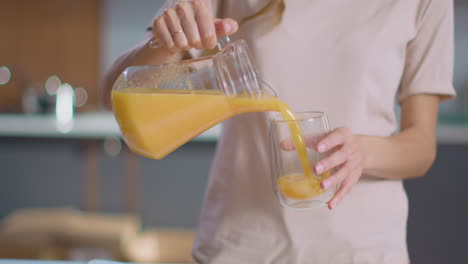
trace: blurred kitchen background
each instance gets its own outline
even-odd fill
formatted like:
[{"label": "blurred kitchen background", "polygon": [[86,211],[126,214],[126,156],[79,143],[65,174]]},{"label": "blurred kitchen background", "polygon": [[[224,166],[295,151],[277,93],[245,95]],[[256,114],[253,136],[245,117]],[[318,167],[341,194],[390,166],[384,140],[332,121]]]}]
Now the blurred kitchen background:
[{"label": "blurred kitchen background", "polygon": [[[132,46],[144,36],[146,28],[163,1],[153,0],[0,0],[0,258],[70,259],[83,260],[97,257],[136,262],[191,262],[190,250],[219,129],[213,129],[195,139],[161,161],[145,159],[130,152],[120,138],[118,128],[111,113],[105,112],[99,103],[98,84],[103,73],[121,53]],[[406,182],[410,200],[409,232],[408,241],[413,264],[467,263],[468,211],[468,95],[468,0],[455,0],[456,28],[456,58],[454,84],[458,93],[458,99],[443,104],[438,129],[438,156],[434,166],[426,177]]]}]

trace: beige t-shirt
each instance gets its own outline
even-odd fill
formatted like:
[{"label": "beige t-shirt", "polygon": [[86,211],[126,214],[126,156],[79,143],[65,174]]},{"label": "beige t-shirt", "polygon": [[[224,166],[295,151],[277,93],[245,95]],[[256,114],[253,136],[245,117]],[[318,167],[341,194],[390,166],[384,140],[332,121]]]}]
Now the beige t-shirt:
[{"label": "beige t-shirt", "polygon": [[[261,17],[245,24],[234,38],[245,38],[253,53],[261,75],[295,111],[318,110],[327,113],[332,127],[347,126],[356,134],[387,136],[397,131],[397,125],[394,110],[395,103],[415,94],[427,93],[453,96],[452,79],[453,55],[453,2],[448,0],[285,0],[286,8],[281,24],[265,35],[258,34]],[[205,264],[273,263],[278,264],[337,264],[360,263],[399,264],[408,263],[406,240],[406,223],[408,211],[407,197],[401,181],[378,179],[366,174],[335,210],[319,209],[299,211],[282,207],[274,195],[269,173],[267,120],[262,112],[237,116],[225,122],[208,185],[193,254],[196,260]],[[239,20],[262,8],[269,0],[211,0],[215,10],[228,17]]]}]

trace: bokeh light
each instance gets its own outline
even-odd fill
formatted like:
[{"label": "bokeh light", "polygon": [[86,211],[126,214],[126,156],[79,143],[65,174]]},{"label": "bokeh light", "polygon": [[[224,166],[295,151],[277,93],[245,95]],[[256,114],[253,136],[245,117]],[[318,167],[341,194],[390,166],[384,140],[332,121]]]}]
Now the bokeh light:
[{"label": "bokeh light", "polygon": [[10,81],[11,77],[11,72],[9,68],[5,66],[1,66],[3,67],[0,67],[0,85],[4,85],[8,83]]},{"label": "bokeh light", "polygon": [[61,85],[57,91],[56,96],[56,112],[57,128],[60,132],[65,133],[70,132],[73,126],[73,114],[74,110],[73,97],[73,88],[70,84],[66,83]]},{"label": "bokeh light", "polygon": [[104,152],[110,156],[114,157],[120,154],[122,147],[121,139],[118,137],[109,137],[105,139],[103,144],[104,150]]},{"label": "bokeh light", "polygon": [[46,92],[50,95],[55,95],[57,92],[62,83],[59,77],[55,75],[52,75],[46,80],[45,85]]},{"label": "bokeh light", "polygon": [[88,94],[86,90],[86,89],[79,87],[74,89],[74,103],[76,107],[80,107],[84,106],[87,102],[88,98]]}]

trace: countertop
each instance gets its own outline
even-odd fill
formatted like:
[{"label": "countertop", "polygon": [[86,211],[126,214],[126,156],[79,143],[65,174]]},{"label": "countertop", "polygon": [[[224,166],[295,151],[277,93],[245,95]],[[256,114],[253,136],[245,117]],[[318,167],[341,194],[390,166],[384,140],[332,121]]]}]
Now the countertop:
[{"label": "countertop", "polygon": [[[81,113],[75,114],[72,129],[65,133],[60,131],[57,127],[57,122],[55,116],[46,114],[42,115],[38,114],[0,114],[0,137],[58,138],[96,139],[120,136],[119,128],[114,116],[111,112],[92,112],[88,113]],[[216,126],[205,132],[193,140],[198,142],[211,141],[215,142],[221,130],[221,126]]]},{"label": "countertop", "polygon": [[[48,115],[6,114],[0,114],[0,137],[18,137],[41,138],[72,138],[83,139],[92,138],[96,139],[120,136],[119,128],[111,112],[92,112],[88,113],[77,113],[74,117],[73,127],[69,132],[65,133],[58,130],[56,120],[54,115]],[[437,139],[439,144],[468,144],[468,125],[456,124],[438,124]],[[191,141],[200,142],[216,142],[221,131],[221,125],[217,125]]]}]

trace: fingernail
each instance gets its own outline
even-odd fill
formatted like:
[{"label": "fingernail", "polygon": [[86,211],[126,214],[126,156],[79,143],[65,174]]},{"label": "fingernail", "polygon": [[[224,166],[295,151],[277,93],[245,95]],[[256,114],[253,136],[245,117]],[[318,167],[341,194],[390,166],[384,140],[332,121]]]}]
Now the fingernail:
[{"label": "fingernail", "polygon": [[228,23],[227,22],[224,26],[225,31],[228,33],[230,33],[232,30],[232,26]]},{"label": "fingernail", "polygon": [[328,189],[330,187],[330,183],[326,181],[322,181],[321,186],[322,184],[322,189]]},{"label": "fingernail", "polygon": [[336,202],[331,202],[330,204],[330,208],[331,210],[335,208],[336,206]]},{"label": "fingernail", "polygon": [[325,167],[321,164],[317,164],[315,167],[316,173],[321,174],[323,172],[324,168]]},{"label": "fingernail", "polygon": [[320,144],[318,147],[318,151],[320,152],[324,152],[326,149],[326,145],[324,144]]}]

